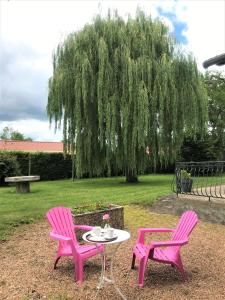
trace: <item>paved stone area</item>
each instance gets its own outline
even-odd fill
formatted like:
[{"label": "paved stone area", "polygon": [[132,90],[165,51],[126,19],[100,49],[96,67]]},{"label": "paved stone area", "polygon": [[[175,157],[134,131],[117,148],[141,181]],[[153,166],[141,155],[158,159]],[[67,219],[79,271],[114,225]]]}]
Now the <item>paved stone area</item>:
[{"label": "paved stone area", "polygon": [[[212,198],[214,202],[217,201],[218,198],[216,197],[223,197],[224,199],[222,199],[225,203],[225,189],[225,185],[218,184],[218,185],[202,187],[200,188],[196,188],[195,187],[194,192],[200,195],[202,194],[210,196],[211,196],[212,194]],[[214,195],[215,198],[213,198]],[[221,199],[219,200],[220,202],[221,200]]]},{"label": "paved stone area", "polygon": [[202,197],[191,195],[186,195],[182,194],[182,195],[171,194],[171,195],[164,197],[160,198],[159,200],[155,202],[151,208],[152,211],[159,213],[176,215],[180,216],[184,210],[195,210],[201,220],[208,222],[221,224],[225,225],[225,199],[221,199],[211,198],[210,203],[207,197]]}]

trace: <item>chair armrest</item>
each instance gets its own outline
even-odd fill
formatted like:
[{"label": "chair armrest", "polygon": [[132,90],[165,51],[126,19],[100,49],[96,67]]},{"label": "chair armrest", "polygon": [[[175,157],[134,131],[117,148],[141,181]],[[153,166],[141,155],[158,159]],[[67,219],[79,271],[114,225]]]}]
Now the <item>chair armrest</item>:
[{"label": "chair armrest", "polygon": [[67,237],[64,236],[53,232],[50,232],[50,237],[53,239],[60,241],[68,242],[72,240],[71,238]]},{"label": "chair armrest", "polygon": [[174,232],[175,230],[176,229],[164,228],[139,228],[138,231],[138,235],[137,242],[140,243],[144,243],[144,234],[147,233],[163,233]]},{"label": "chair armrest", "polygon": [[50,237],[55,240],[59,240],[57,241],[61,242],[59,241],[63,242],[67,242],[70,246],[72,250],[72,252],[74,256],[77,255],[77,251],[74,245],[74,240],[73,242],[72,238],[61,235],[56,233],[52,231],[51,233],[50,231]]},{"label": "chair armrest", "polygon": [[175,230],[176,229],[164,228],[140,228],[139,227],[138,232],[143,232],[145,233],[150,232],[174,232]]},{"label": "chair armrest", "polygon": [[89,231],[93,229],[93,226],[83,225],[74,225],[74,229],[77,230],[78,229],[86,231]]},{"label": "chair armrest", "polygon": [[173,241],[152,241],[150,244],[150,248],[164,247],[173,246],[180,246],[184,245],[188,243],[188,239],[183,239],[185,240]]}]

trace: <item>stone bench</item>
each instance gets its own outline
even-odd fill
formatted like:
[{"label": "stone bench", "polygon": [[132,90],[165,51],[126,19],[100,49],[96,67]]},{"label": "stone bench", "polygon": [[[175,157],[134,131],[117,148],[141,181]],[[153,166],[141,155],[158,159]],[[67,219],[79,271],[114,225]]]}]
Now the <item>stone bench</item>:
[{"label": "stone bench", "polygon": [[36,181],[40,180],[40,176],[17,176],[15,177],[7,177],[5,178],[5,182],[14,183],[16,183],[16,192],[19,193],[29,193],[30,191],[30,182],[32,181]]}]

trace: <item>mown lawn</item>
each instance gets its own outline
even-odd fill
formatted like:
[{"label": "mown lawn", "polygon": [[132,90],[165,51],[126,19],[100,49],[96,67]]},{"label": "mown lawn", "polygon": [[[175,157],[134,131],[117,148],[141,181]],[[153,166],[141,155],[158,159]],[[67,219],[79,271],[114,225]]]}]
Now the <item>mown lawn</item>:
[{"label": "mown lawn", "polygon": [[60,205],[71,207],[93,204],[98,202],[103,203],[130,204],[151,205],[158,197],[171,193],[171,183],[173,175],[146,175],[139,177],[140,182],[137,184],[126,184],[123,177],[104,178],[75,180],[74,182],[70,180],[65,180],[42,182],[36,182],[31,184],[31,193],[27,194],[17,194],[14,186],[10,187],[0,188],[0,240],[6,239],[8,232],[21,224],[33,222],[34,220],[43,218],[47,210],[52,207]]}]

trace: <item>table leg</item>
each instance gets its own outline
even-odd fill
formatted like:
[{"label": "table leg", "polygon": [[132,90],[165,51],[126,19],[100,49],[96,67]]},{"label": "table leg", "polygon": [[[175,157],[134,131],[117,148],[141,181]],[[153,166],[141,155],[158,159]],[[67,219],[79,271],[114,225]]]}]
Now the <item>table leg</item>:
[{"label": "table leg", "polygon": [[[101,254],[102,269],[99,283],[97,287],[98,290],[93,299],[93,300],[97,299],[100,289],[102,289],[103,288],[105,284],[113,284],[114,287],[117,292],[121,297],[123,300],[127,300],[127,299],[122,293],[116,284],[113,272],[113,263],[115,255],[120,245],[121,244],[118,244],[113,252],[112,252],[110,260],[110,275],[108,278],[106,275],[106,250],[102,253]],[[106,245],[105,246],[106,248]]]},{"label": "table leg", "polygon": [[115,289],[119,295],[120,295],[122,299],[127,300],[127,299],[122,293],[116,284],[114,277],[113,271],[113,267],[114,257],[116,252],[119,247],[119,244],[115,251],[113,256],[111,257],[110,268],[110,276]]},{"label": "table leg", "polygon": [[105,253],[101,253],[101,261],[102,267],[100,280],[99,284],[97,288],[99,289],[103,288],[104,284],[106,269],[106,257]]},{"label": "table leg", "polygon": [[105,273],[106,267],[106,259],[104,251],[102,254],[101,252],[101,262],[102,266],[100,279],[99,283],[97,287],[97,291],[94,297],[93,296],[93,300],[97,299],[97,297],[101,289],[103,288],[104,284]]},{"label": "table leg", "polygon": [[24,182],[16,182],[16,192],[19,193],[29,193],[30,191],[30,182],[28,181]]}]

